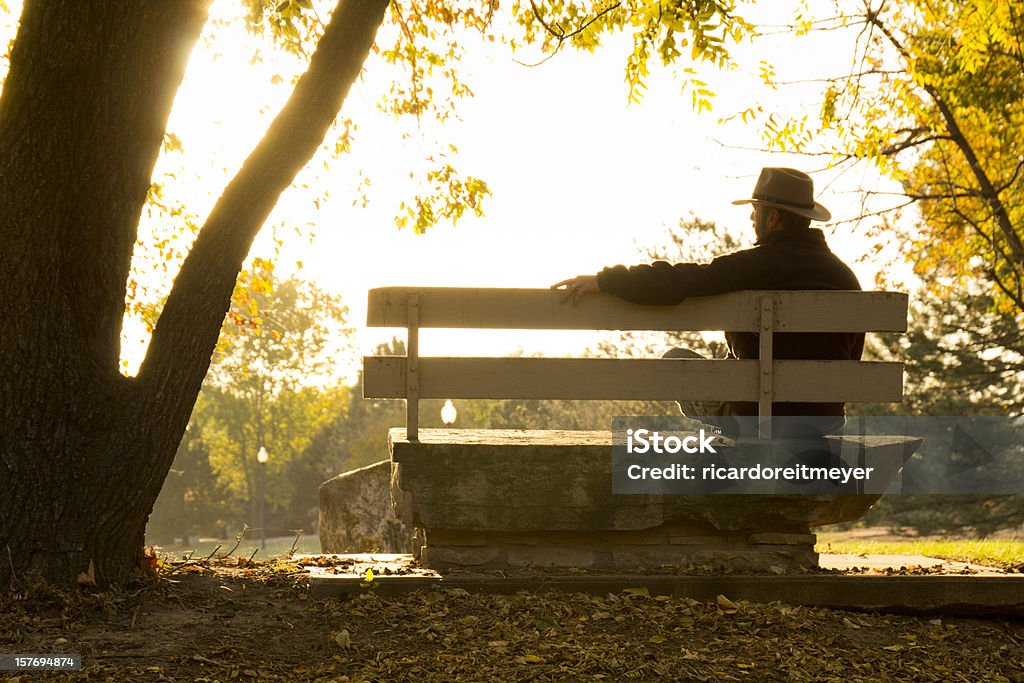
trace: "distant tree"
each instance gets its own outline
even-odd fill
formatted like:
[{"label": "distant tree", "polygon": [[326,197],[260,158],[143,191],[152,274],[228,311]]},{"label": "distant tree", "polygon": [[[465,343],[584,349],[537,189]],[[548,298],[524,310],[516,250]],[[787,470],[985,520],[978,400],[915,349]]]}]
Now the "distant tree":
[{"label": "distant tree", "polygon": [[270,455],[266,468],[266,498],[272,511],[285,508],[302,495],[315,500],[315,490],[292,491],[293,480],[284,474],[302,457],[314,435],[344,409],[350,391],[342,387],[316,385],[333,381],[337,364],[351,357],[350,329],[347,325],[347,311],[338,297],[325,292],[312,284],[293,277],[276,283],[272,272],[259,272],[238,287],[228,316],[236,323],[226,328],[192,418],[203,424],[204,443],[221,485],[229,495],[225,503],[247,508],[250,527],[255,525],[258,496],[258,449],[265,447]]},{"label": "distant tree", "polygon": [[1019,416],[1024,413],[1024,330],[1014,317],[993,312],[993,295],[965,295],[937,300],[929,299],[912,305],[908,334],[888,336],[874,346],[876,355],[905,363],[904,402],[895,408],[877,407],[876,411],[915,415],[996,415]]},{"label": "distant tree", "polygon": [[459,417],[455,427],[473,429],[527,429],[546,430],[551,429],[607,431],[611,429],[613,418],[617,416],[678,414],[678,409],[673,402],[649,401],[572,400],[553,400],[515,399],[493,400],[473,399],[454,401]]},{"label": "distant tree", "polygon": [[[989,295],[962,295],[945,299],[928,299],[912,305],[908,334],[876,337],[870,349],[875,357],[905,362],[904,400],[902,404],[852,405],[852,413],[884,415],[888,414],[933,416],[976,415],[1019,417],[1024,413],[1024,334],[1014,317],[993,312],[993,298]],[[1024,495],[948,495],[918,494],[884,496],[863,519],[864,524],[912,529],[919,534],[985,535],[998,530],[1019,529],[1024,522]]]},{"label": "distant tree", "polygon": [[[322,430],[314,436],[303,459],[314,470],[308,475],[315,477],[323,476],[319,483],[339,473],[388,458],[387,443],[387,433],[390,428],[405,425],[405,407],[403,401],[367,399],[362,397],[362,375],[360,371],[357,383],[348,394],[346,404]],[[378,346],[371,355],[405,355],[405,343],[398,339],[394,339]],[[425,407],[422,413],[426,420],[434,413]],[[423,402],[428,406],[434,402]]]},{"label": "distant tree", "polygon": [[[244,399],[215,387],[208,387],[201,393],[194,416],[205,424],[204,441],[209,451],[210,463],[225,494],[221,504],[224,514],[236,509],[252,528],[257,526],[259,495],[259,467],[265,467],[266,518],[301,518],[302,514],[294,515],[290,507],[315,498],[315,489],[296,489],[295,468],[301,467],[311,441],[320,430],[344,410],[349,389],[343,387],[331,388],[306,387],[283,390],[272,397],[264,398],[259,409],[266,413],[261,421],[256,421],[253,406]],[[270,458],[264,466],[255,459],[261,446],[267,449]],[[289,530],[291,526],[274,528]]]},{"label": "distant tree", "polygon": [[147,527],[147,540],[151,543],[169,543],[176,538],[197,535],[219,535],[224,532],[226,522],[237,515],[237,511],[232,508],[227,493],[210,464],[209,450],[203,438],[202,423],[194,419],[190,424],[176,454],[174,462],[156,503]]},{"label": "distant tree", "polygon": [[[285,497],[279,500],[280,508],[276,514],[278,528],[314,531],[318,522],[318,501],[317,492],[321,484],[332,477],[353,467],[344,443],[337,438],[337,426],[347,420],[351,404],[360,399],[358,387],[346,387],[344,393],[338,395],[332,406],[333,410],[326,422],[310,435],[307,443],[299,455],[286,461],[279,475]],[[378,443],[379,450],[386,453],[386,437]]]}]

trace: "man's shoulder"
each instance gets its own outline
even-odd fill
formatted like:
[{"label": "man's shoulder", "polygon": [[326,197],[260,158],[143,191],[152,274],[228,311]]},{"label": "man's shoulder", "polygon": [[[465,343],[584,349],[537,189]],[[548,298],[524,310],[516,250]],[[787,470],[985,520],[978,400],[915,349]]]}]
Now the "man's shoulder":
[{"label": "man's shoulder", "polygon": [[757,244],[750,247],[723,253],[714,257],[713,261],[718,261],[734,259],[739,260],[765,257],[770,255],[771,250],[767,248],[767,245]]}]

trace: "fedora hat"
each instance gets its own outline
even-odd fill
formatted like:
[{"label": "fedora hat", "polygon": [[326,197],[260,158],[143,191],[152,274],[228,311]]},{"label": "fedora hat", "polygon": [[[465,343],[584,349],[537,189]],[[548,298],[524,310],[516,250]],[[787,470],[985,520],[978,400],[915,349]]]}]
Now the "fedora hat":
[{"label": "fedora hat", "polygon": [[830,211],[814,199],[813,181],[809,175],[800,171],[788,168],[764,167],[761,172],[750,199],[732,201],[735,205],[754,204],[767,206],[785,210],[818,221],[828,221],[831,217]]}]

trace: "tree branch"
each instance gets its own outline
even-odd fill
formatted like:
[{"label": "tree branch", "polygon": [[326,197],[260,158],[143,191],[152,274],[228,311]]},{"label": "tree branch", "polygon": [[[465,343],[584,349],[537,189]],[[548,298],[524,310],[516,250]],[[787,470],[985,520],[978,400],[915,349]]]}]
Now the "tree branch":
[{"label": "tree branch", "polygon": [[[906,192],[901,195],[917,201],[933,201],[949,199],[978,198],[979,194],[975,189],[968,192],[929,193],[912,193]],[[889,193],[893,195],[898,193]]]},{"label": "tree branch", "polygon": [[1016,166],[1009,180],[1004,184],[998,188],[997,187],[997,192],[1001,193],[1008,189],[1015,183],[1019,173],[1024,166],[1024,159],[1021,159]]},{"label": "tree branch", "polygon": [[[531,10],[534,16],[548,34],[558,39],[560,45],[564,38],[564,33],[559,29],[557,31],[550,26],[541,15],[538,8],[533,0],[530,1]],[[555,51],[559,48],[556,46]]]},{"label": "tree branch", "polygon": [[995,268],[990,268],[986,272],[992,280],[997,286],[1020,310],[1024,310],[1024,296],[1022,296],[1021,285],[1020,281],[1018,280],[1015,292],[1008,287],[999,276]]},{"label": "tree branch", "polygon": [[916,139],[912,133],[901,142],[894,144],[882,149],[881,153],[886,156],[899,154],[904,151],[926,143],[941,140],[953,141],[952,136],[938,134]]},{"label": "tree branch", "polygon": [[859,80],[867,76],[877,75],[881,76],[883,75],[902,74],[906,71],[893,69],[892,70],[871,68],[864,71],[852,72],[848,74],[836,76],[817,78],[811,78],[788,80],[777,80],[773,83],[778,86],[787,86],[809,84],[834,83],[853,80]]},{"label": "tree branch", "polygon": [[916,200],[910,199],[905,203],[866,213],[861,213],[860,215],[850,218],[831,222],[830,225],[836,226],[845,224],[858,223],[863,220],[868,218],[882,216],[890,213],[895,212],[914,204]]},{"label": "tree branch", "polygon": [[603,16],[621,5],[621,2],[615,2],[599,12],[594,16],[569,33],[566,33],[559,28],[554,28],[547,23],[543,18],[534,0],[529,0],[532,13],[537,20],[549,35],[557,39],[557,43],[553,51],[553,53],[558,51],[562,44],[566,41],[581,33]]},{"label": "tree branch", "polygon": [[167,402],[172,411],[185,401],[190,409],[205,376],[231,296],[235,281],[254,239],[282,193],[317,150],[368,55],[388,4],[387,0],[340,0],[312,57],[309,68],[299,80],[292,95],[213,208],[181,270],[157,324],[153,338],[137,379],[155,400]]},{"label": "tree branch", "polygon": [[[950,135],[952,140],[960,150],[979,185],[981,197],[990,207],[1001,231],[1004,235],[1010,248],[1012,257],[1011,267],[1018,271],[1024,268],[1024,245],[1014,227],[1007,210],[991,180],[983,168],[973,148],[962,131],[952,109],[934,86],[926,83],[921,86],[936,105]],[[907,50],[879,19],[877,13],[869,13],[868,18],[899,52],[907,62],[908,66],[913,64],[914,60]]]}]

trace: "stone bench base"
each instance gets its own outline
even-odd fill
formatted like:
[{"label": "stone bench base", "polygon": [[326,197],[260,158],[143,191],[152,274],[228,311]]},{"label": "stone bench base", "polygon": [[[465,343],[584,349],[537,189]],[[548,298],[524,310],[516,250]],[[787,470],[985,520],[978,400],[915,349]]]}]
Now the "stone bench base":
[{"label": "stone bench base", "polygon": [[[701,565],[724,570],[781,571],[817,566],[812,526],[858,519],[881,494],[792,495],[613,495],[610,470],[611,432],[492,430],[420,430],[420,440],[410,443],[399,428],[389,434],[392,463],[392,497],[398,517],[417,532],[413,551],[424,566],[437,569],[472,568],[575,567],[601,569]],[[872,449],[896,449],[908,458],[919,441],[890,437],[846,437]],[[758,448],[755,441],[742,447]]]},{"label": "stone bench base", "polygon": [[569,532],[477,532],[441,529],[423,530],[419,559],[424,566],[438,569],[478,568],[576,567],[590,569],[624,569],[697,566],[734,571],[777,571],[816,567],[818,555],[814,550],[815,535],[810,533],[750,532],[744,531],[724,532],[708,527],[666,525],[658,528],[639,531]]}]

